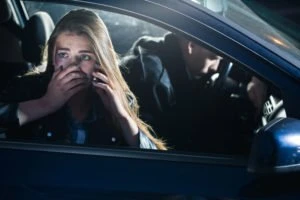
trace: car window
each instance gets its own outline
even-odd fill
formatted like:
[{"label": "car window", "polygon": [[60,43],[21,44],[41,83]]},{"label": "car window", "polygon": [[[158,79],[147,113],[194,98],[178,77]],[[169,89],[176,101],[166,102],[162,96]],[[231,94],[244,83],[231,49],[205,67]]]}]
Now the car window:
[{"label": "car window", "polygon": [[[250,70],[237,61],[231,59],[224,55],[219,55],[215,52],[221,52],[212,47],[208,49],[198,41],[189,39],[181,33],[171,32],[136,18],[102,10],[94,10],[103,20],[107,26],[116,50],[120,55],[120,66],[122,75],[140,106],[140,118],[153,128],[153,136],[161,139],[166,142],[169,150],[177,152],[227,154],[232,155],[248,155],[256,131],[273,119],[286,116],[283,100],[280,90],[263,78]],[[75,6],[57,4],[30,2],[25,1],[25,7],[30,18],[38,11],[43,11],[48,13],[56,24],[61,17],[71,10],[80,8]],[[39,140],[37,135],[43,127],[38,126],[34,133],[28,137],[34,141],[51,142],[60,141],[63,145],[66,140],[72,140],[69,138],[62,140],[58,134],[57,136],[52,132],[46,132],[45,140]],[[55,118],[52,117],[53,123],[49,123],[49,126],[60,126],[64,121],[55,124]],[[118,136],[113,136],[110,140],[115,141]],[[82,128],[77,123],[78,131]]]}]

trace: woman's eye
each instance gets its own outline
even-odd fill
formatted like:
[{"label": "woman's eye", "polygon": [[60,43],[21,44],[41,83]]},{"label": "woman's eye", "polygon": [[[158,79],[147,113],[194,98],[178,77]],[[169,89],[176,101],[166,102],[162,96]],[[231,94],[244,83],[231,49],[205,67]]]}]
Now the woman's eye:
[{"label": "woman's eye", "polygon": [[87,61],[91,60],[91,56],[87,55],[81,55],[81,60],[83,61]]},{"label": "woman's eye", "polygon": [[57,55],[59,58],[67,58],[68,56],[68,54],[64,52],[58,52]]}]

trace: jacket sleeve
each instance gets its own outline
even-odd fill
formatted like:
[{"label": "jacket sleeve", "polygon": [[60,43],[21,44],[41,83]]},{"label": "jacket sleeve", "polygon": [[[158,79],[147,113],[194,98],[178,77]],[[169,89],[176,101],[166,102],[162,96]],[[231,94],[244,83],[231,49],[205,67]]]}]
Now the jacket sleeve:
[{"label": "jacket sleeve", "polygon": [[18,102],[22,102],[41,97],[45,92],[47,88],[48,75],[46,74],[30,73],[32,74],[27,74],[22,76],[18,76],[13,78],[9,81],[5,87],[1,88],[0,93],[0,128],[19,128],[19,120],[17,116]]},{"label": "jacket sleeve", "polygon": [[19,124],[19,120],[17,116],[18,103],[6,103],[0,102],[0,127],[3,128],[15,128],[20,126]]},{"label": "jacket sleeve", "polygon": [[139,147],[145,149],[154,149],[156,150],[157,148],[155,144],[140,130],[139,131]]}]

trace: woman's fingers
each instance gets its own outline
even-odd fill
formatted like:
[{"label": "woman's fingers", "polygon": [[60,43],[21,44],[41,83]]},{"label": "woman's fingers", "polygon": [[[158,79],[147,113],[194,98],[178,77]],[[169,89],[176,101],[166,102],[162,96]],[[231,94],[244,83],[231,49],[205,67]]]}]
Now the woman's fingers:
[{"label": "woman's fingers", "polygon": [[73,71],[69,73],[64,76],[60,81],[62,85],[66,84],[71,81],[75,79],[82,79],[86,81],[87,83],[88,81],[88,79],[86,74],[80,71]]},{"label": "woman's fingers", "polygon": [[[57,77],[61,72],[63,68],[63,66],[61,66],[57,68],[54,72],[52,76],[52,80],[57,78]],[[52,67],[54,67],[53,65]]]},{"label": "woman's fingers", "polygon": [[70,73],[75,72],[82,72],[80,68],[73,66],[71,66],[64,69],[61,69],[57,76],[56,77],[57,80],[61,80],[62,79],[67,75]]},{"label": "woman's fingers", "polygon": [[102,73],[98,72],[93,72],[93,77],[92,82],[94,87],[98,88],[100,88],[95,90],[103,97],[104,94],[107,93],[111,94],[113,93],[113,89],[107,76]]},{"label": "woman's fingers", "polygon": [[88,83],[88,79],[85,73],[82,72],[81,69],[80,69],[76,67],[69,67],[64,69],[61,67],[60,66],[54,73],[51,81],[53,86],[54,90],[59,90],[64,92],[69,90],[69,89],[73,87],[77,84],[86,83],[84,82]]},{"label": "woman's fingers", "polygon": [[88,85],[89,85],[87,80],[78,78],[79,79],[75,79],[68,81],[70,82],[65,83],[63,89],[64,87],[64,91],[66,91],[66,92],[70,90],[71,90],[79,85],[83,85],[84,87],[88,87]]},{"label": "woman's fingers", "polygon": [[98,82],[93,81],[93,83],[94,87],[99,88],[97,91],[98,92],[102,91],[106,93],[112,94],[113,92],[112,88],[107,84],[106,83]]},{"label": "woman's fingers", "polygon": [[77,84],[74,84],[73,87],[69,88],[69,89],[66,93],[67,97],[71,97],[72,96],[81,90],[87,87],[87,84],[85,83],[81,83],[77,82]]},{"label": "woman's fingers", "polygon": [[117,94],[119,93],[115,90],[114,89],[107,77],[103,74],[99,73],[95,73],[92,75],[102,81],[101,82],[97,81],[94,81],[92,82],[95,89],[98,94],[101,98],[105,106],[113,116],[117,117],[121,117],[129,115],[128,114],[121,101],[120,95]]},{"label": "woman's fingers", "polygon": [[97,72],[93,72],[93,82],[100,82],[105,83],[110,85],[110,82],[106,75],[102,74],[104,73]]}]

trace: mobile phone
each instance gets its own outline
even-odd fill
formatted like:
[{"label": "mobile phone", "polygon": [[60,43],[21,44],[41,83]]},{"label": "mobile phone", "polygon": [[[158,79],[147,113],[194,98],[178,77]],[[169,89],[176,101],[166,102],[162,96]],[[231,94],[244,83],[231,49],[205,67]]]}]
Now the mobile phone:
[{"label": "mobile phone", "polygon": [[[96,72],[97,71],[98,71],[102,73],[102,71],[100,67],[100,63],[98,62],[96,62],[94,66]],[[93,77],[92,80],[93,82],[100,83],[104,83],[102,80],[96,77]]]},{"label": "mobile phone", "polygon": [[93,82],[98,83],[104,83],[102,80],[96,77],[93,77],[92,80]]}]

